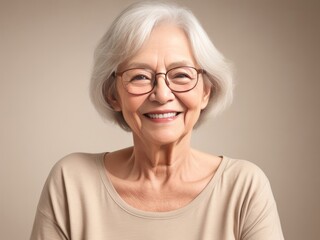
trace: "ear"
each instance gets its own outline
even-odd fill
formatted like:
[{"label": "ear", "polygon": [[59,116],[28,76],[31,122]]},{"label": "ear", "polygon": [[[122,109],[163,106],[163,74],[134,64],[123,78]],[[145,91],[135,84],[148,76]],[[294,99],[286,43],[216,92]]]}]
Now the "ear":
[{"label": "ear", "polygon": [[208,103],[210,99],[212,88],[213,87],[212,83],[204,83],[203,90],[203,95],[201,101],[201,110],[205,109],[208,104]]},{"label": "ear", "polygon": [[118,112],[121,112],[121,105],[119,101],[118,101],[116,97],[113,96],[109,97],[111,96],[107,97],[107,102],[113,109],[114,110]]},{"label": "ear", "polygon": [[105,92],[105,99],[108,104],[112,107],[112,109],[118,112],[119,112],[123,109],[121,109],[121,104],[120,99],[117,95],[117,93],[116,93],[110,89],[110,90]]}]

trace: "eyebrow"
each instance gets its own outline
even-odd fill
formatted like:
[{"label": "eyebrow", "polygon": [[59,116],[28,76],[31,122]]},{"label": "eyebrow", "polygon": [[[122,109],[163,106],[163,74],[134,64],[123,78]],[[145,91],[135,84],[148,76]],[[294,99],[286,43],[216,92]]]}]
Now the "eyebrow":
[{"label": "eyebrow", "polygon": [[127,66],[128,69],[133,68],[140,68],[153,69],[150,64],[146,63],[136,62],[132,62],[134,63],[131,63],[128,65]]},{"label": "eyebrow", "polygon": [[177,67],[186,66],[195,67],[195,65],[192,61],[186,60],[181,60],[183,61],[174,62],[168,65],[167,68],[168,69],[174,68]]},{"label": "eyebrow", "polygon": [[[190,61],[186,60],[182,60],[182,61],[173,62],[166,66],[166,69],[171,69],[176,67],[187,66],[194,67],[195,64]],[[146,63],[137,62],[133,62],[128,65],[127,66],[128,69],[133,68],[143,68],[147,69],[154,70],[152,66],[150,64]]]}]

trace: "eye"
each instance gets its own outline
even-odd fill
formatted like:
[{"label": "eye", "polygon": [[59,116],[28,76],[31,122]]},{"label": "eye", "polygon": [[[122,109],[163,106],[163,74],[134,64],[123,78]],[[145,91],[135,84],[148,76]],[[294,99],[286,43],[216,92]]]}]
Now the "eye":
[{"label": "eye", "polygon": [[189,67],[177,67],[179,68],[170,69],[172,70],[168,71],[168,77],[172,80],[176,81],[185,80],[189,80],[194,78],[195,74],[194,69]]},{"label": "eye", "polygon": [[135,81],[149,80],[149,81],[151,80],[150,76],[149,76],[142,74],[139,74],[131,76],[130,81],[130,82]]},{"label": "eye", "polygon": [[148,84],[152,81],[153,77],[153,75],[150,71],[143,69],[129,69],[123,74],[123,78],[125,82],[133,84]]},{"label": "eye", "polygon": [[169,80],[172,83],[176,85],[183,85],[190,84],[194,78],[193,68],[186,67],[183,67],[179,68],[175,68],[169,71],[167,76]]},{"label": "eye", "polygon": [[184,72],[180,72],[176,73],[171,77],[176,78],[190,78],[192,77],[188,74]]}]

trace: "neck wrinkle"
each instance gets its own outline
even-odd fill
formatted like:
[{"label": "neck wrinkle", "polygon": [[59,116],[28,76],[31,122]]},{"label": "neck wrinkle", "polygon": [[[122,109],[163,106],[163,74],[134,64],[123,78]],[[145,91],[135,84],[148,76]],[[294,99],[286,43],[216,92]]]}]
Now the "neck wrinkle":
[{"label": "neck wrinkle", "polygon": [[190,144],[190,137],[186,136],[184,138],[176,142],[165,145],[157,145],[148,143],[144,143],[138,140],[139,139],[134,139],[135,142],[130,162],[133,163],[131,173],[140,178],[144,178],[151,181],[159,181],[164,183],[175,177],[180,177],[186,167],[188,166],[192,156]]}]

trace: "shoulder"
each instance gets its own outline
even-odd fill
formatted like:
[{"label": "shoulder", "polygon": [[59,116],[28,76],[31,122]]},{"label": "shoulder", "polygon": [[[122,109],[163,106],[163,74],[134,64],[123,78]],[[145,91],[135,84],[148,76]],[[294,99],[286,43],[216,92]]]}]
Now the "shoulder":
[{"label": "shoulder", "polygon": [[246,160],[229,158],[226,157],[226,162],[227,160],[225,171],[226,174],[231,174],[236,177],[247,177],[262,178],[266,178],[266,176],[262,169],[252,162]]},{"label": "shoulder", "polygon": [[264,185],[269,185],[269,181],[262,169],[255,164],[249,161],[245,160],[238,159],[226,158],[226,162],[224,171],[221,177],[227,179],[229,184],[236,185],[241,185],[243,189],[244,188],[258,188],[266,186]]},{"label": "shoulder", "polygon": [[95,165],[95,162],[102,157],[103,157],[103,153],[82,153],[78,152],[80,153],[72,153],[67,155],[62,158],[53,166],[53,170],[78,170],[83,168],[87,168],[93,165]]},{"label": "shoulder", "polygon": [[283,239],[276,203],[272,191],[269,181],[266,175],[258,166],[251,162],[243,160],[233,159],[228,159],[225,167],[224,176],[229,188],[228,197],[230,205],[234,204],[237,213],[237,219],[239,219],[239,227],[241,234],[241,239]]},{"label": "shoulder", "polygon": [[99,185],[100,181],[100,170],[99,159],[102,159],[104,154],[73,153],[64,157],[55,164],[51,170],[44,186],[41,198],[45,200],[39,202],[46,202],[46,199],[51,199],[55,198],[59,195],[60,202],[67,198],[72,198],[75,196],[79,196],[85,189],[92,188]]},{"label": "shoulder", "polygon": [[84,179],[92,174],[97,175],[99,164],[99,160],[103,158],[104,153],[99,153],[95,154],[91,153],[71,153],[58,161],[52,168],[49,175],[48,179],[55,180],[63,181],[73,179],[79,179],[83,178]]},{"label": "shoulder", "polygon": [[267,209],[269,210],[275,208],[275,202],[270,183],[267,177],[263,171],[255,164],[251,162],[244,160],[226,158],[224,165],[225,167],[220,179],[219,183],[222,190],[227,195],[231,202],[240,209],[250,211],[258,209],[257,214],[263,211],[259,208],[262,208],[268,206],[265,210]]},{"label": "shoulder", "polygon": [[[103,154],[73,153],[64,157],[55,164],[52,168],[44,186],[41,195],[38,205],[39,212],[53,223],[63,227],[67,225],[69,211],[72,207],[82,210],[78,205],[86,199],[84,198],[93,196],[92,192],[94,191],[99,187],[100,179],[99,171],[97,167],[98,160],[102,158]],[[65,233],[69,230],[64,229]]]}]

